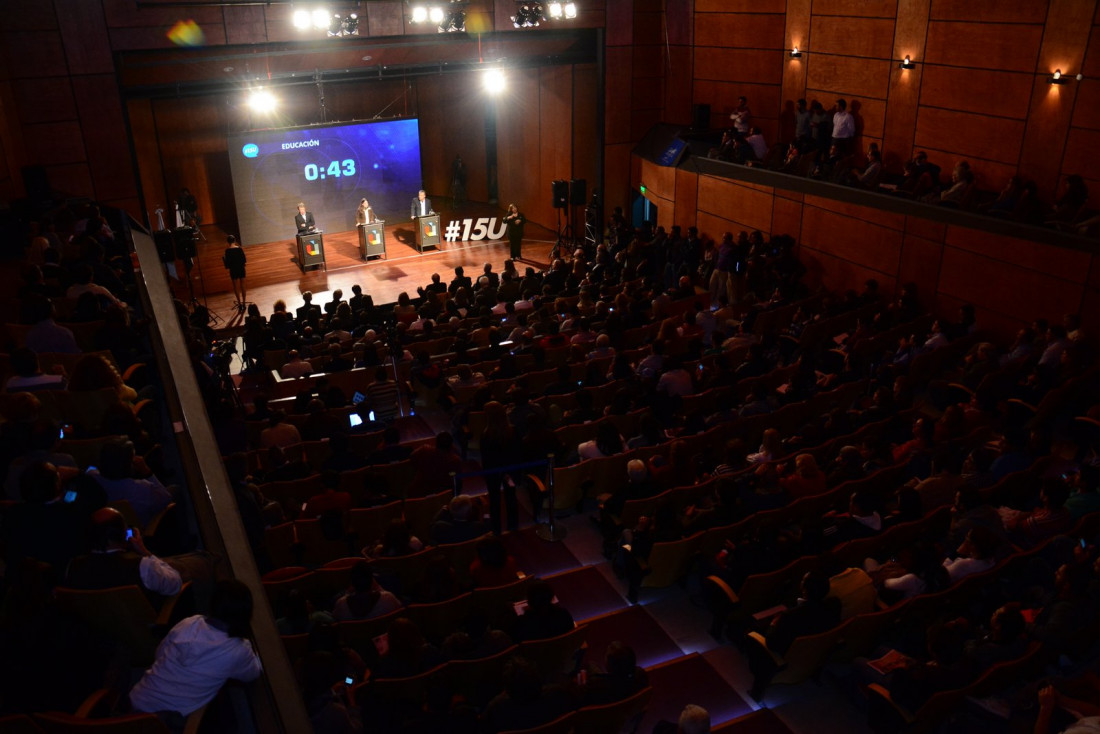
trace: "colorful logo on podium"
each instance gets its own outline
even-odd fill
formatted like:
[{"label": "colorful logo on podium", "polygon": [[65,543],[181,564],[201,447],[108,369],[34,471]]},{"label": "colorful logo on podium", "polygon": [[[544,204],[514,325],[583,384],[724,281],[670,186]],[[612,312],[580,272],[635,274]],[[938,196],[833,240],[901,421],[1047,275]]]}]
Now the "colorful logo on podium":
[{"label": "colorful logo on podium", "polygon": [[377,232],[372,231],[368,235],[368,243],[372,245],[379,244],[379,238]]},{"label": "colorful logo on podium", "polygon": [[437,235],[436,227],[434,222],[429,222],[424,225],[424,235],[427,237],[433,237]]},{"label": "colorful logo on podium", "polygon": [[315,242],[311,241],[305,246],[305,251],[308,256],[313,257],[317,256],[321,253]]}]

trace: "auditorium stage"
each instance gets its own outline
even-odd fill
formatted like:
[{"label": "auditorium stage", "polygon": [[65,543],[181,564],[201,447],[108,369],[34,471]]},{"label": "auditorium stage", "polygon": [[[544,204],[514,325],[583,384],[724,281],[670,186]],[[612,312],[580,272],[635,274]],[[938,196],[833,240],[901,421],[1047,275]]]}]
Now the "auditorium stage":
[{"label": "auditorium stage", "polygon": [[[314,303],[322,304],[330,299],[332,290],[343,289],[345,300],[351,296],[351,285],[358,284],[379,304],[393,302],[403,290],[416,298],[416,288],[429,282],[432,274],[437,272],[448,283],[456,266],[464,266],[467,275],[476,276],[488,261],[498,273],[509,254],[507,239],[495,240],[441,242],[438,250],[430,249],[421,254],[414,247],[414,231],[411,220],[389,217],[386,226],[386,257],[363,261],[359,255],[357,231],[325,232],[324,240],[327,268],[302,272],[297,265],[295,242],[291,231],[286,240],[244,246],[247,258],[245,286],[248,301],[256,303],[265,316],[269,315],[276,300],[283,299],[291,311],[301,305],[301,293],[308,290],[314,293]],[[197,249],[197,258],[190,275],[195,297],[223,321],[213,326],[219,329],[239,327],[244,318],[233,308],[234,298],[230,280],[222,262],[228,231],[217,225],[204,225]],[[522,271],[525,266],[545,268],[558,233],[529,221],[524,229],[523,261],[516,265]],[[451,220],[504,216],[502,211],[488,204],[470,203],[456,211],[440,211],[441,227],[445,229]],[[168,278],[174,295],[184,302],[190,302],[191,296],[181,262],[175,265],[179,279]]]}]

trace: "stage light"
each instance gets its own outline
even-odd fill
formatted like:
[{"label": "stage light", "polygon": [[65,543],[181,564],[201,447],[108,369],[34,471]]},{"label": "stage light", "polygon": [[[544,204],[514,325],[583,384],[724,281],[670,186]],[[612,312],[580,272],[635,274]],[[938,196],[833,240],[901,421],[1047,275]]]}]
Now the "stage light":
[{"label": "stage light", "polygon": [[503,92],[506,86],[506,78],[503,72],[498,69],[488,69],[483,76],[483,86],[486,92],[493,96],[498,96]]},{"label": "stage light", "polygon": [[358,15],[355,13],[351,13],[344,20],[342,30],[344,35],[358,35]]},{"label": "stage light", "polygon": [[443,22],[445,14],[443,9],[440,7],[432,7],[429,12],[429,18],[432,23],[439,24]]},{"label": "stage light", "polygon": [[325,30],[329,27],[330,15],[327,10],[321,8],[317,8],[312,11],[311,17],[314,28],[321,30]]},{"label": "stage light", "polygon": [[538,2],[525,3],[518,8],[515,15],[511,18],[515,28],[529,28],[538,27],[541,21],[545,19],[542,4]]},{"label": "stage light", "polygon": [[578,12],[576,3],[572,2],[567,2],[564,6],[564,14],[567,19],[575,19],[577,16],[577,12]]},{"label": "stage light", "polygon": [[329,21],[327,30],[329,36],[339,36],[342,34],[343,22],[343,17],[339,14],[333,14]]},{"label": "stage light", "polygon": [[548,11],[550,19],[561,19],[563,16],[563,8],[561,2],[550,2],[548,6]]},{"label": "stage light", "polygon": [[258,113],[267,113],[273,111],[276,105],[276,100],[270,91],[263,89],[252,90],[248,99],[248,105],[251,110]]},{"label": "stage light", "polygon": [[465,21],[466,15],[464,11],[455,11],[446,14],[445,19],[437,26],[440,33],[465,32]]},{"label": "stage light", "polygon": [[416,6],[412,9],[411,18],[411,22],[416,23],[421,23],[426,21],[428,17],[428,9],[424,6]]},{"label": "stage light", "polygon": [[300,30],[308,30],[312,25],[312,20],[310,11],[303,9],[296,9],[292,15],[292,23],[294,27]]}]

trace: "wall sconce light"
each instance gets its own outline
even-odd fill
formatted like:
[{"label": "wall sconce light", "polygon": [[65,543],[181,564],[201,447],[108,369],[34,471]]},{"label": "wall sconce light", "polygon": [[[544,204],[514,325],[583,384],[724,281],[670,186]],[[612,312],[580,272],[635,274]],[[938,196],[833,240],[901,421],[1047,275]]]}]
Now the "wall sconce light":
[{"label": "wall sconce light", "polygon": [[1049,83],[1059,85],[1068,83],[1071,79],[1069,77],[1063,76],[1061,70],[1057,69],[1049,79]]},{"label": "wall sconce light", "polygon": [[795,45],[789,52],[789,56],[794,59],[801,58],[805,52],[801,50]]},{"label": "wall sconce light", "polygon": [[899,65],[899,68],[909,70],[916,68],[916,62],[912,61],[910,56],[906,55]]}]

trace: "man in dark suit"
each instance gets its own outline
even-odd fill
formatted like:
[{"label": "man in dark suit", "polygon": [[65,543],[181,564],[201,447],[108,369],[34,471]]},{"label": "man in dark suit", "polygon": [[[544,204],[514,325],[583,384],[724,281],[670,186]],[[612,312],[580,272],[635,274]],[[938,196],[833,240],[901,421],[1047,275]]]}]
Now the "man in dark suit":
[{"label": "man in dark suit", "polygon": [[300,202],[297,206],[298,212],[295,216],[295,222],[298,234],[303,234],[311,232],[316,229],[316,224],[312,212],[308,212],[304,203]]},{"label": "man in dark suit", "polygon": [[321,310],[319,306],[312,304],[313,293],[309,291],[305,291],[302,294],[304,305],[296,309],[295,313],[297,321],[300,327],[306,324],[315,324],[319,318]]},{"label": "man in dark suit", "polygon": [[416,197],[411,203],[410,213],[412,220],[420,216],[426,216],[435,212],[433,211],[431,200],[427,198],[425,190],[421,189]]}]

